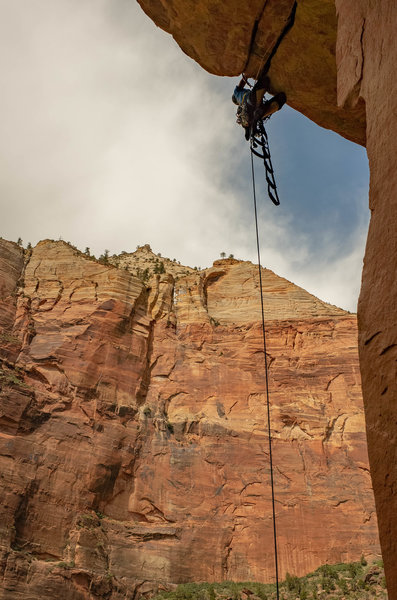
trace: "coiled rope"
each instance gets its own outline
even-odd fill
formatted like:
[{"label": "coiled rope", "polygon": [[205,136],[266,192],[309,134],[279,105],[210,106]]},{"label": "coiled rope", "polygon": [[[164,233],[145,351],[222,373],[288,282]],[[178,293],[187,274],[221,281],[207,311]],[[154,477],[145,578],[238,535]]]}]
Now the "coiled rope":
[{"label": "coiled rope", "polygon": [[271,485],[272,507],[273,531],[275,566],[276,590],[276,598],[279,600],[279,583],[278,560],[277,541],[276,520],[275,503],[274,482],[273,469],[272,446],[271,431],[270,408],[269,382],[268,371],[267,351],[266,346],[266,333],[264,311],[262,273],[259,234],[257,208],[256,191],[253,152],[250,150],[251,160],[251,166],[253,194],[257,251],[258,268],[260,288],[261,306],[262,327],[265,370],[266,392],[267,412],[268,438],[269,452],[270,474]]}]

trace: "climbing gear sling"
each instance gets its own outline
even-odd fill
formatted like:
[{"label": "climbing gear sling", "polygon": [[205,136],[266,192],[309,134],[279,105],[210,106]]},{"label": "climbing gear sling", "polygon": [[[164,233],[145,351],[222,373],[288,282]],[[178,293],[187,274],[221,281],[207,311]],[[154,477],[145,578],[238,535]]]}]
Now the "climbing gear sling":
[{"label": "climbing gear sling", "polygon": [[[284,92],[280,92],[271,99],[258,105],[257,106],[255,101],[250,101],[250,96],[255,89],[256,83],[252,91],[247,93],[240,102],[236,114],[236,122],[245,129],[245,137],[247,141],[250,140],[251,153],[262,159],[264,163],[268,194],[272,202],[276,205],[280,204],[271,158],[267,134],[264,123],[276,110],[280,110],[286,101],[286,96]],[[277,109],[273,106],[275,102]]]},{"label": "climbing gear sling", "polygon": [[268,194],[272,202],[276,205],[280,204],[271,158],[268,140],[268,137],[263,120],[255,121],[252,126],[250,138],[250,146],[251,154],[263,159],[265,170],[265,176],[267,184]]},{"label": "climbing gear sling", "polygon": [[247,102],[242,103],[244,104],[238,106],[236,114],[236,123],[240,125],[245,128],[249,128],[251,117],[249,108]]}]

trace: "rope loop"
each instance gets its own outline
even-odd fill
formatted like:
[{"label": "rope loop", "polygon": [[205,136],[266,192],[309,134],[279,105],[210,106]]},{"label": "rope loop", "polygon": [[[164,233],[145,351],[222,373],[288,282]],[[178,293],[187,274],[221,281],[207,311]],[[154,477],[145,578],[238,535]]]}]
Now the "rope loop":
[{"label": "rope loop", "polygon": [[280,200],[278,194],[270,152],[269,146],[268,137],[263,120],[259,120],[254,123],[251,131],[250,140],[251,160],[253,155],[263,159],[265,170],[265,177],[267,184],[268,195],[271,200],[276,206],[280,205]]}]

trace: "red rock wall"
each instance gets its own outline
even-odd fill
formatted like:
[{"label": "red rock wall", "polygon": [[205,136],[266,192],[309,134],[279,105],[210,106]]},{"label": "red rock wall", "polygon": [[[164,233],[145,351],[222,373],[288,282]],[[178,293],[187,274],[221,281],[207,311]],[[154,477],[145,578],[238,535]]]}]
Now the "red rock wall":
[{"label": "red rock wall", "polygon": [[395,68],[397,57],[395,34],[397,27],[397,14],[395,2],[387,1],[379,3],[338,0],[339,20],[339,100],[353,102],[360,97],[365,99],[367,118],[367,147],[370,169],[370,198],[371,218],[365,256],[361,291],[358,310],[360,359],[366,415],[368,443],[372,477],[376,501],[389,598],[397,599],[397,497],[395,491],[397,484],[396,437],[397,375],[397,195],[396,191],[397,177],[396,164],[397,142],[397,106]]},{"label": "red rock wall", "polygon": [[[371,469],[380,525],[380,534],[390,597],[397,599],[397,503],[395,490],[397,483],[396,428],[397,379],[396,375],[397,343],[397,271],[396,180],[397,101],[395,81],[397,14],[395,0],[298,0],[294,25],[282,41],[271,63],[269,73],[273,92],[285,90],[289,104],[319,124],[367,147],[370,169],[370,201],[371,217],[358,311],[360,358]],[[184,28],[183,0],[175,0],[165,4],[157,0],[138,0],[146,12],[163,28],[171,33],[184,50],[205,68],[220,75],[234,75],[245,69],[249,75],[255,76],[268,57],[290,12],[292,2],[265,2],[260,13],[257,6],[238,12],[241,3],[234,0],[218,3],[201,0],[189,17],[189,28]],[[223,45],[231,40],[235,43],[234,61],[229,52],[223,52]],[[223,16],[222,23],[207,10],[209,6]]]},{"label": "red rock wall", "polygon": [[[178,266],[179,280],[170,272],[151,277],[146,287],[126,270],[92,262],[63,242],[41,242],[27,259],[22,282],[16,283],[23,268],[21,250],[1,240],[2,271],[5,285],[0,314],[7,333],[1,369],[0,468],[3,501],[0,510],[0,573],[4,580],[0,598],[124,598],[126,593],[141,593],[161,583],[228,579],[269,581],[274,575],[264,380],[257,270],[253,265],[232,260],[218,261],[213,268],[198,274]],[[277,513],[281,572],[303,574],[326,562],[350,561],[378,553],[377,528],[367,460],[357,352],[355,316],[324,303],[271,272],[263,270],[269,349]],[[154,254],[146,250],[119,259],[130,270],[145,263],[153,268]]]}]

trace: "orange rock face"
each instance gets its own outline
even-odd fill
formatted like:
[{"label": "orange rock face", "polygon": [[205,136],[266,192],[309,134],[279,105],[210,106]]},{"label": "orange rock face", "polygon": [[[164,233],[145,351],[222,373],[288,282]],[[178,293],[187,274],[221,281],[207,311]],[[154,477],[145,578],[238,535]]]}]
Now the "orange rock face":
[{"label": "orange rock face", "polygon": [[[18,246],[0,240],[2,353],[1,358],[0,469],[2,494],[0,540],[0,563],[3,587],[0,598],[89,598],[93,597],[124,598],[127,592],[140,594],[162,584],[202,580],[273,580],[274,572],[264,366],[257,267],[247,262],[221,260],[202,273],[156,257],[147,247],[114,260],[121,268],[96,263],[63,242],[41,242],[25,260]],[[265,268],[263,275],[267,327],[277,522],[281,573],[303,574],[326,562],[350,561],[378,553],[377,525],[368,467],[358,366],[356,316],[326,304]],[[146,285],[132,273],[149,269]],[[161,261],[166,272],[155,274]]]},{"label": "orange rock face", "polygon": [[370,183],[370,197],[371,219],[364,262],[362,285],[359,303],[359,346],[371,470],[379,520],[382,550],[389,595],[393,599],[397,598],[397,499],[395,491],[397,483],[396,437],[397,375],[397,286],[396,281],[397,259],[397,196],[396,191],[397,101],[395,91],[395,67],[397,56],[395,38],[397,15],[395,2],[387,1],[382,3],[381,10],[370,2],[339,2],[340,24],[338,56],[340,64],[340,99],[361,97],[365,99],[367,110],[367,149],[371,174]]},{"label": "orange rock face", "polygon": [[276,47],[269,71],[273,92],[285,90],[289,104],[319,124],[367,147],[370,169],[370,201],[371,217],[358,312],[360,358],[371,470],[379,518],[381,542],[390,597],[397,598],[397,502],[396,417],[397,395],[397,298],[396,269],[397,265],[396,182],[397,99],[395,82],[397,13],[395,1],[371,2],[367,0],[297,0],[293,26],[277,46],[280,34],[291,13],[293,2],[288,0],[244,4],[235,0],[223,2],[200,0],[186,18],[187,3],[183,0],[175,0],[165,3],[160,0],[138,0],[145,11],[161,27],[172,34],[183,50],[209,71],[222,75],[234,75],[243,70],[254,77]]}]

